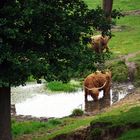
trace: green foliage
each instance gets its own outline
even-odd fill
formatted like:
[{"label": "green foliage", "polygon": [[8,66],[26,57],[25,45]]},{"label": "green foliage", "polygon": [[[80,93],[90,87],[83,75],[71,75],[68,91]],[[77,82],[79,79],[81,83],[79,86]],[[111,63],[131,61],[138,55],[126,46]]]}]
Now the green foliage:
[{"label": "green foliage", "polygon": [[124,61],[116,61],[118,62],[114,62],[107,65],[107,68],[111,70],[112,74],[112,80],[118,82],[124,82],[128,80],[128,69]]},{"label": "green foliage", "polygon": [[78,90],[79,84],[78,85],[76,84],[68,83],[64,83],[60,81],[51,81],[53,82],[49,82],[46,84],[46,88],[52,91],[56,91],[69,92],[73,92],[77,90]]},{"label": "green foliage", "polygon": [[34,76],[29,76],[27,82],[34,82],[36,80],[32,77]]},{"label": "green foliage", "polygon": [[[3,86],[8,84],[17,86],[25,83],[31,74],[36,79],[44,76],[47,81],[54,80],[62,80],[65,82],[69,81],[72,76],[77,76],[73,74],[78,71],[83,71],[88,68],[89,70],[95,69],[94,62],[98,60],[96,54],[89,52],[87,45],[83,43],[82,37],[86,37],[88,33],[88,35],[93,33],[93,29],[99,29],[106,33],[110,32],[110,28],[113,23],[109,23],[105,18],[104,14],[101,8],[89,10],[87,6],[83,1],[79,0],[67,0],[69,1],[61,0],[45,1],[31,0],[27,0],[23,1],[19,0],[20,1],[14,1],[1,6],[0,13],[0,28],[1,26],[0,35],[0,76],[0,85]],[[86,67],[82,67],[86,65]]]},{"label": "green foliage", "polygon": [[140,129],[133,129],[135,130],[130,130],[123,134],[122,135],[121,137],[116,139],[117,140],[139,140],[140,138]]},{"label": "green foliage", "polygon": [[84,113],[84,111],[80,109],[74,109],[72,112],[71,116],[82,116]]},{"label": "green foliage", "polygon": [[62,124],[62,120],[58,119],[52,119],[48,121],[48,124],[55,126],[61,124]]}]

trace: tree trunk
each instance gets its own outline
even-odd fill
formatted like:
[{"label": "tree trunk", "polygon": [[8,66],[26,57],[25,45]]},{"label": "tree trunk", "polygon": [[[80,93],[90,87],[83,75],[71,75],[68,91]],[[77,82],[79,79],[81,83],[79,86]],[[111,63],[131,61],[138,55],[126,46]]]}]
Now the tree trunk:
[{"label": "tree trunk", "polygon": [[10,87],[0,87],[0,140],[12,140],[11,129],[11,104],[10,100],[11,102],[10,97],[11,97],[10,92]]},{"label": "tree trunk", "polygon": [[113,0],[103,0],[103,9],[105,13],[107,18],[110,20],[111,20],[111,15],[113,3]]}]

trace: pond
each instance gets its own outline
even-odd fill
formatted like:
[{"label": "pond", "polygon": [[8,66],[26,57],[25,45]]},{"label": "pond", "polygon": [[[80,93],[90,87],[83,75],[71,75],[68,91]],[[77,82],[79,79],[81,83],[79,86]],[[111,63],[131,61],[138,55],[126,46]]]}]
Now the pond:
[{"label": "pond", "polygon": [[101,90],[99,97],[99,101],[95,102],[94,102],[90,96],[88,96],[88,102],[84,102],[84,91],[80,90],[76,92],[68,93],[57,93],[51,94],[46,92],[43,87],[45,85],[41,84],[36,84],[32,83],[34,84],[28,84],[25,86],[21,86],[14,88],[12,88],[12,104],[15,104],[16,112],[17,115],[30,115],[34,117],[48,117],[48,118],[52,117],[59,118],[70,115],[74,109],[78,108],[83,110],[87,113],[100,111],[105,107],[110,106],[116,102],[123,98],[128,94],[131,93],[134,87],[130,84],[125,85],[116,85],[112,88],[110,92],[110,96],[107,98],[103,98],[103,93]]}]

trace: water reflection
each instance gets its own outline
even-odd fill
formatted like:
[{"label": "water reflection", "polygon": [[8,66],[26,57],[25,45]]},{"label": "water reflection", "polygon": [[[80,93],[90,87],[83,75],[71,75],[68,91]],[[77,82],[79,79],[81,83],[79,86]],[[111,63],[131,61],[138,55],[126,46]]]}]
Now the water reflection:
[{"label": "water reflection", "polygon": [[35,85],[28,85],[24,87],[20,87],[12,89],[12,104],[15,104],[16,110],[17,115],[31,115],[37,117],[55,117],[59,118],[70,115],[74,109],[78,108],[83,110],[87,113],[92,113],[90,112],[96,113],[100,111],[104,108],[108,107],[113,104],[117,102],[128,94],[132,92],[134,88],[132,85],[115,85],[110,92],[111,93],[107,97],[103,97],[103,93],[101,91],[99,95],[99,100],[95,103],[92,98],[89,96],[87,102],[84,102],[84,91],[80,90],[76,92],[72,93],[61,93],[49,94],[42,90],[41,89],[43,85],[33,84]]},{"label": "water reflection", "polygon": [[123,98],[128,94],[132,93],[134,90],[134,86],[131,84],[123,84],[119,85],[121,84],[117,84],[113,86],[111,92],[110,96],[111,98],[111,104],[115,103]]},{"label": "water reflection", "polygon": [[[25,101],[16,104],[16,111],[18,115],[22,114],[23,115],[31,115],[37,117],[55,117],[59,118],[70,115],[75,108],[80,108],[84,103],[84,97],[82,93],[82,91],[78,91],[80,92],[72,93],[62,93],[56,94],[58,93],[52,94],[42,94],[40,95],[38,94],[32,98],[30,98]],[[83,110],[83,107],[82,108]]]},{"label": "water reflection", "polygon": [[44,86],[43,82],[42,84],[37,84],[30,82],[32,83],[30,83],[25,86],[12,87],[11,90],[11,103],[14,104],[20,103],[29,99],[29,98],[33,98],[35,96],[39,94],[46,93],[45,88],[44,90]]},{"label": "water reflection", "polygon": [[111,104],[110,95],[107,96],[102,98],[101,98],[97,101],[96,102],[92,101],[86,101],[85,104],[85,112],[88,113],[95,113],[99,112],[103,109],[110,106]]}]

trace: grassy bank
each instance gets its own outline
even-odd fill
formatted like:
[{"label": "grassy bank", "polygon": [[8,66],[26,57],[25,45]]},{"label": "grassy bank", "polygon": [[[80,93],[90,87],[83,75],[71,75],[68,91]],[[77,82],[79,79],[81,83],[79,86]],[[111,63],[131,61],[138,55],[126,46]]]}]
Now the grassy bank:
[{"label": "grassy bank", "polygon": [[[12,122],[13,128],[12,126],[12,131],[14,138],[14,139],[19,140],[23,138],[21,137],[27,137],[27,139],[30,135],[31,139],[43,140],[47,140],[56,136],[57,135],[64,133],[67,133],[73,131],[82,126],[84,126],[89,125],[93,117],[83,117],[85,118],[79,117],[78,119],[74,117],[73,118],[69,117],[67,118],[59,119],[55,120],[53,119],[47,122],[40,122],[32,121],[16,122],[17,121]],[[42,135],[42,136],[39,135],[43,134]]]},{"label": "grassy bank", "polygon": [[[112,124],[108,127],[124,126],[130,124],[140,124],[140,108],[139,93],[135,94],[137,95],[130,95],[130,96],[127,101],[122,101],[120,105],[119,104],[114,105],[112,108],[108,108],[105,113],[102,113],[95,116],[72,117],[69,117],[61,119],[53,120],[53,119],[47,122],[41,122],[31,121],[19,122],[13,121],[13,124],[12,131],[14,135],[15,140],[21,140],[23,136],[25,138],[31,137],[29,138],[32,140],[48,140],[56,136],[61,134],[72,133],[76,130],[80,128],[82,128],[90,124],[92,125],[96,123],[103,122],[109,122]],[[131,134],[133,132],[132,130]]]},{"label": "grassy bank", "polygon": [[15,139],[26,134],[26,135],[31,134],[37,133],[45,130],[51,130],[51,129],[56,127],[61,124],[62,124],[62,120],[58,119],[53,119],[46,122],[34,121],[19,121],[19,122],[13,119],[12,122],[12,135],[13,135]]},{"label": "grassy bank", "polygon": [[71,80],[70,82],[66,83],[60,82],[62,81],[57,81],[47,82],[46,85],[46,89],[51,92],[51,91],[56,92],[74,92],[78,90],[78,88],[82,87],[81,86],[81,83],[79,81]]},{"label": "grassy bank", "polygon": [[139,140],[140,138],[140,129],[133,129],[135,130],[130,130],[125,133],[119,138],[116,140]]},{"label": "grassy bank", "polygon": [[[139,131],[136,131],[134,130],[140,128],[140,116],[139,118],[140,112],[140,108],[139,104],[138,106],[131,107],[128,105],[126,106],[122,106],[122,108],[119,108],[114,110],[110,112],[108,112],[104,114],[99,118],[95,120],[92,121],[90,127],[90,131],[88,135],[88,140],[101,139],[103,139],[103,137],[108,137],[108,139],[117,139],[115,138],[121,139],[125,137],[130,137],[134,140],[139,138],[140,134],[139,135]],[[131,131],[131,134],[127,132],[130,131]],[[133,139],[132,136],[135,135],[135,136]],[[125,134],[126,133],[128,134]]]}]

